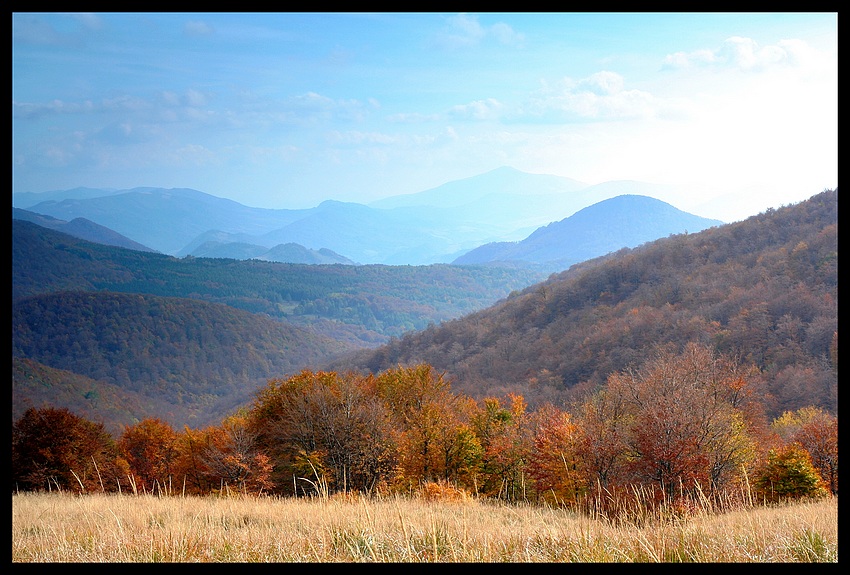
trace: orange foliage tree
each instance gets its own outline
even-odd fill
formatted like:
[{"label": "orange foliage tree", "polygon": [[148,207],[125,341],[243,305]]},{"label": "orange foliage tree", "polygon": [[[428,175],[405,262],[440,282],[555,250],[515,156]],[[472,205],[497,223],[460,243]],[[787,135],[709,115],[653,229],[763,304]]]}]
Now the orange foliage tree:
[{"label": "orange foliage tree", "polygon": [[175,474],[182,484],[183,474],[176,474],[176,463],[180,454],[177,434],[170,424],[158,418],[146,418],[138,423],[125,428],[117,443],[121,456],[129,466],[129,480],[134,491],[171,493],[174,488]]},{"label": "orange foliage tree", "polygon": [[371,376],[341,375],[334,372],[304,371],[287,379],[272,379],[258,394],[253,407],[248,413],[246,429],[257,435],[258,451],[268,456],[274,469],[269,478],[281,493],[297,493],[298,489],[327,491],[368,490],[373,488],[394,464],[392,446],[385,409],[374,393],[374,383]]},{"label": "orange foliage tree", "polygon": [[538,498],[553,504],[573,504],[586,492],[588,483],[583,460],[579,455],[580,451],[581,434],[569,413],[549,404],[543,406],[534,412],[531,418],[533,422],[533,447],[529,456],[528,469],[530,477],[534,480]]},{"label": "orange foliage tree", "polygon": [[390,484],[397,489],[411,489],[423,482],[432,482],[471,478],[480,455],[480,446],[464,424],[463,414],[470,409],[470,404],[454,394],[449,381],[427,364],[410,366],[387,370],[379,374],[375,379],[376,392],[391,418],[397,453],[397,466]]},{"label": "orange foliage tree", "polygon": [[198,456],[204,469],[204,474],[212,486],[219,485],[219,489],[237,489],[244,493],[261,494],[270,490],[274,485],[270,478],[272,466],[270,459],[266,454],[258,450],[256,433],[249,429],[244,415],[235,414],[225,419],[221,425],[208,428],[205,434],[205,441]]}]

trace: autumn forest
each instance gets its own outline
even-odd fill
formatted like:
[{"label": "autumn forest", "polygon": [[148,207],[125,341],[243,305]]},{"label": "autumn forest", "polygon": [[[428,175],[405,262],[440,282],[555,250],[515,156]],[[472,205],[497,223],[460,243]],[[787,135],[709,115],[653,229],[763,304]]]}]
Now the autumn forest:
[{"label": "autumn forest", "polygon": [[[294,349],[307,337],[313,356],[309,361],[265,366],[278,373],[247,395],[243,389],[258,377],[236,368],[227,378],[245,380],[224,418],[204,425],[176,425],[166,417],[146,416],[119,427],[59,405],[33,404],[12,421],[12,491],[112,492],[204,495],[236,492],[260,495],[297,496],[334,493],[403,494],[430,489],[508,501],[562,506],[608,505],[614,515],[638,491],[659,504],[707,499],[721,504],[745,497],[763,503],[838,494],[837,347],[837,191],[826,191],[799,205],[773,210],[739,223],[671,237],[579,264],[530,287],[519,288],[491,307],[414,330],[383,333],[385,344],[364,346],[349,335],[344,355],[321,352],[331,333],[288,331],[274,336]],[[110,304],[141,318],[165,303],[156,296],[122,295],[94,289],[26,295],[13,299],[13,358],[50,362],[50,356],[71,358],[63,349],[85,344],[44,335],[58,301],[76,302],[65,309],[91,309],[94,324]],[[123,376],[103,353],[95,374],[143,395],[146,387],[131,372],[147,373],[154,336],[139,331],[134,348],[148,346],[147,356],[131,361],[116,342],[116,357],[125,357]],[[203,381],[184,379],[178,388],[160,387],[173,403],[206,393]],[[101,268],[118,282],[117,268],[109,263]],[[202,320],[235,334],[230,323]],[[212,318],[208,309],[198,308],[196,318]],[[152,363],[168,371],[166,355]],[[115,340],[128,340],[116,327]],[[207,396],[208,405],[225,395]],[[324,304],[314,299],[313,314]]]}]

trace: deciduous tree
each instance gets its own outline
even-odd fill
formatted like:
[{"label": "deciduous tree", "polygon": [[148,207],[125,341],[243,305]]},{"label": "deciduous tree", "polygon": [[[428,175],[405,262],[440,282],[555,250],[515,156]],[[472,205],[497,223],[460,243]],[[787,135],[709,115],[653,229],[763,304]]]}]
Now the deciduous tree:
[{"label": "deciduous tree", "polygon": [[249,429],[244,415],[236,414],[225,419],[221,425],[207,429],[205,444],[200,453],[200,459],[206,470],[206,474],[212,485],[227,485],[246,493],[261,494],[269,491],[273,486],[270,476],[271,472],[271,465],[269,457],[258,449],[256,434]]},{"label": "deciduous tree", "polygon": [[640,367],[611,375],[607,382],[608,393],[619,394],[625,399],[630,416],[627,439],[629,466],[637,480],[655,483],[670,497],[680,488],[688,491],[698,488],[706,492],[712,492],[726,485],[754,455],[752,443],[747,433],[746,419],[739,406],[747,384],[745,370],[735,361],[724,356],[717,356],[711,347],[689,342],[681,352],[660,348]]},{"label": "deciduous tree", "polygon": [[297,492],[299,480],[313,486],[322,485],[331,490],[369,490],[388,474],[394,463],[387,415],[383,403],[377,398],[372,377],[353,374],[340,375],[335,372],[314,372],[306,370],[285,380],[270,380],[265,388],[261,390],[249,415],[248,428],[257,434],[258,449],[270,457],[275,470],[271,478],[284,492]]},{"label": "deciduous tree", "polygon": [[[170,494],[174,488],[176,466],[179,454],[178,435],[168,423],[158,418],[147,418],[134,425],[126,427],[118,441],[119,452],[129,465],[130,478],[136,491],[154,492],[164,490]],[[182,476],[178,476],[179,485],[182,485]]]},{"label": "deciduous tree", "polygon": [[461,472],[460,468],[452,469],[452,465],[468,465],[477,448],[462,431],[463,422],[459,415],[462,408],[460,399],[451,391],[451,384],[426,363],[412,366],[387,370],[378,375],[375,382],[377,393],[391,415],[398,452],[398,467],[394,480],[396,487],[409,488],[417,486],[420,482],[445,480]]},{"label": "deciduous tree", "polygon": [[579,449],[581,438],[578,428],[569,413],[550,405],[544,405],[531,415],[533,431],[533,447],[529,456],[528,467],[529,475],[534,481],[538,495],[542,500],[557,504],[574,504],[586,491],[588,482],[583,460],[580,456]]},{"label": "deciduous tree", "polygon": [[770,425],[786,443],[798,442],[810,455],[813,463],[833,494],[838,494],[838,421],[836,417],[819,408],[809,407],[801,408],[794,412],[786,411]]},{"label": "deciduous tree", "polygon": [[471,424],[478,436],[484,450],[479,490],[482,494],[510,500],[525,499],[528,495],[525,483],[526,466],[532,446],[531,430],[527,420],[527,406],[523,397],[510,393],[505,400],[508,405],[504,406],[499,398],[485,398],[478,412],[472,417]]},{"label": "deciduous tree", "polygon": [[117,454],[114,440],[105,430],[103,424],[92,422],[75,414],[64,408],[30,408],[12,426],[12,490],[68,490],[82,492],[116,490],[122,470],[117,460]]},{"label": "deciduous tree", "polygon": [[809,497],[822,497],[827,495],[827,490],[819,473],[812,463],[810,454],[798,443],[791,443],[782,447],[770,450],[766,462],[758,469],[753,483],[759,496],[766,501],[774,502],[785,500],[793,500]]}]

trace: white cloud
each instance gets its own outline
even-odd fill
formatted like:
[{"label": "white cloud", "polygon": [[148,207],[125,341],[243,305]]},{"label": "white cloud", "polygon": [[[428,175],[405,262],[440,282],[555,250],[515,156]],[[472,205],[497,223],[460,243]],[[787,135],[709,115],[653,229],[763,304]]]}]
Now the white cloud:
[{"label": "white cloud", "polygon": [[485,31],[478,21],[477,17],[464,14],[459,14],[447,18],[447,26],[438,36],[438,43],[444,47],[453,48],[471,46],[479,43],[485,37]]},{"label": "white cloud", "polygon": [[566,78],[552,88],[546,82],[541,89],[530,97],[527,103],[520,106],[512,116],[513,120],[544,121],[557,122],[617,120],[653,117],[662,105],[652,94],[639,90],[624,90],[624,78],[615,73],[603,71],[577,81]]},{"label": "white cloud", "polygon": [[398,113],[387,116],[386,120],[392,123],[419,123],[435,121],[443,117],[439,114],[427,114],[415,112],[411,113]]},{"label": "white cloud", "polygon": [[679,69],[710,66],[734,68],[745,71],[761,71],[780,65],[794,65],[810,58],[812,50],[806,43],[800,40],[784,40],[775,45],[761,46],[754,39],[737,36],[733,36],[724,41],[721,46],[713,50],[703,49],[691,52],[678,52],[667,56],[664,61],[663,66],[667,68]]},{"label": "white cloud", "polygon": [[77,31],[60,32],[53,24],[46,23],[44,19],[37,14],[16,14],[12,21],[12,38],[14,43],[49,46],[61,46],[69,48],[77,48],[85,45],[85,36],[103,27],[99,17],[89,14],[72,14],[68,16],[81,25]]},{"label": "white cloud", "polygon": [[175,150],[169,155],[167,159],[171,165],[178,165],[183,166],[187,165],[198,166],[203,166],[215,163],[216,154],[204,146],[196,144],[190,144],[181,147]]},{"label": "white cloud", "polygon": [[482,26],[477,16],[466,14],[459,14],[446,18],[446,27],[438,33],[436,40],[439,46],[450,49],[463,48],[478,45],[490,37],[500,44],[508,46],[520,46],[524,40],[524,35],[515,31],[511,26],[503,22],[499,22],[488,27]]},{"label": "white cloud", "polygon": [[522,44],[524,40],[524,35],[513,30],[511,26],[501,22],[491,25],[490,32],[497,40],[500,44],[511,46],[517,46]]},{"label": "white cloud", "polygon": [[98,16],[91,13],[77,13],[73,15],[74,19],[85,29],[89,31],[95,31],[103,28],[103,20]]},{"label": "white cloud", "polygon": [[484,100],[479,100],[463,105],[457,105],[451,108],[449,112],[449,117],[458,118],[480,120],[488,120],[497,119],[500,115],[504,107],[499,101],[493,98],[489,98]]},{"label": "white cloud", "polygon": [[186,96],[187,104],[192,107],[199,108],[207,105],[207,97],[202,93],[196,90],[191,89],[187,91]]},{"label": "white cloud", "polygon": [[583,79],[576,83],[576,91],[588,91],[600,96],[607,96],[614,95],[622,91],[624,84],[623,78],[618,74],[606,71],[601,71],[590,76],[590,77]]},{"label": "white cloud", "polygon": [[47,103],[13,102],[13,117],[32,119],[39,118],[46,115],[57,114],[71,114],[88,113],[94,111],[96,107],[91,101],[86,101],[78,103],[68,103],[57,99]]},{"label": "white cloud", "polygon": [[379,145],[393,145],[399,143],[398,137],[383,133],[373,132],[347,131],[348,132],[333,131],[328,134],[328,139],[333,145],[342,146]]},{"label": "white cloud", "polygon": [[105,99],[101,102],[100,109],[106,111],[124,111],[137,112],[143,110],[148,110],[152,108],[151,103],[142,98],[126,95]]}]

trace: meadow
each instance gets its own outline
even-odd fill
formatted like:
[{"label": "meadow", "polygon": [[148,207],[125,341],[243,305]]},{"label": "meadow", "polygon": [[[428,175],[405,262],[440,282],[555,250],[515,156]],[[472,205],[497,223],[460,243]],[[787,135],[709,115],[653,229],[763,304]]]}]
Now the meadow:
[{"label": "meadow", "polygon": [[456,562],[570,563],[699,562],[783,563],[808,562],[838,563],[838,497],[773,506],[748,506],[721,512],[697,508],[684,513],[613,521],[561,508],[511,504],[473,498],[433,501],[426,498],[394,496],[375,497],[347,496],[282,498],[241,495],[194,497],[92,493],[80,496],[65,491],[49,493],[12,493],[12,562],[111,562],[115,563],[196,562],[255,563],[292,562],[321,563],[343,562],[407,563]]}]

